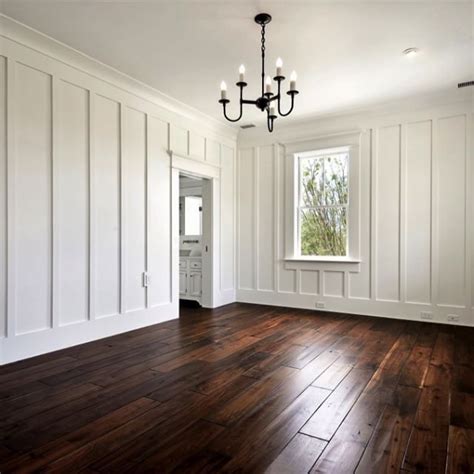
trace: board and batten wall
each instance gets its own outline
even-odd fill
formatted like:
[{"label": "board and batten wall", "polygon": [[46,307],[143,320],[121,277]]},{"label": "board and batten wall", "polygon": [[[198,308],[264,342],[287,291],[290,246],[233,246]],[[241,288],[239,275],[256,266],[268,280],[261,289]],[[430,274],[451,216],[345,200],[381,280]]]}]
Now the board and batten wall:
[{"label": "board and batten wall", "polygon": [[[219,238],[216,253],[219,287],[213,304],[217,306],[235,300],[235,245],[235,134],[187,111],[181,115],[155,99],[153,91],[51,40],[12,23],[3,23],[0,45],[0,364],[175,318],[178,314],[177,288],[173,289],[172,256],[177,254],[176,244],[172,242],[171,149],[174,154],[220,169],[216,185],[220,213],[215,221]],[[151,276],[148,288],[143,285],[143,271]]]},{"label": "board and batten wall", "polygon": [[[448,105],[389,113],[366,115],[362,114],[304,123],[301,127],[277,124],[273,135],[251,130],[239,136],[238,173],[238,296],[238,301],[314,309],[318,303],[327,310],[423,321],[431,313],[434,322],[474,325],[474,218],[473,111],[471,97]],[[346,135],[359,136],[358,208],[360,264],[317,262],[296,262],[285,260],[285,207],[290,199],[285,173],[286,148],[305,140],[329,141],[334,145],[346,145]]]}]

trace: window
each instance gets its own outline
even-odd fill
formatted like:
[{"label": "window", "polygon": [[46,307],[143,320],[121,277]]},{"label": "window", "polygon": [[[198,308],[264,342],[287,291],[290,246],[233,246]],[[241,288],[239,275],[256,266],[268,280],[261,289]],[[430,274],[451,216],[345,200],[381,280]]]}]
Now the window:
[{"label": "window", "polygon": [[297,223],[297,231],[296,254],[305,257],[319,256],[330,257],[348,257],[348,241],[349,191],[349,147],[342,147],[302,153],[297,155],[297,187],[298,191],[296,215]]}]

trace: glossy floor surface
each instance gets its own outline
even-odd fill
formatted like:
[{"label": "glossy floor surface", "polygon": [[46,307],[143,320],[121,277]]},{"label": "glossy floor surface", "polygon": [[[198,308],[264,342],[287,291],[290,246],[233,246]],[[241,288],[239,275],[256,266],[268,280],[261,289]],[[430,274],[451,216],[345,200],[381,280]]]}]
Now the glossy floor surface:
[{"label": "glossy floor surface", "polygon": [[474,471],[474,328],[469,328],[241,304],[234,304],[214,310],[182,307],[180,319],[13,364],[0,367],[0,471],[115,472],[174,472],[178,473],[211,472],[299,473],[314,472],[387,472],[470,473]]}]

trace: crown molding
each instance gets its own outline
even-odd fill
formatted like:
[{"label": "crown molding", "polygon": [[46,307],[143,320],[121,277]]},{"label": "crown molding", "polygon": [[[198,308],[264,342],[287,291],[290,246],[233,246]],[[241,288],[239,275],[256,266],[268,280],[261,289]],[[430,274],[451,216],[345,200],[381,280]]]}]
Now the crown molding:
[{"label": "crown molding", "polygon": [[268,133],[264,125],[251,129],[239,131],[238,140],[238,147],[246,147],[276,143],[282,143],[307,140],[317,136],[326,136],[333,133],[338,133],[342,129],[369,129],[374,122],[397,120],[405,116],[416,114],[422,115],[425,111],[442,110],[458,110],[474,112],[474,89],[467,90],[457,89],[447,92],[405,97],[395,101],[383,102],[365,107],[302,117],[279,125],[272,134]]},{"label": "crown molding", "polygon": [[221,122],[178,100],[144,83],[65,44],[6,15],[0,13],[0,36],[74,68],[90,76],[108,83],[118,88],[150,102],[159,107],[171,113],[195,123],[217,135],[221,135],[235,141],[238,134],[238,129]]}]

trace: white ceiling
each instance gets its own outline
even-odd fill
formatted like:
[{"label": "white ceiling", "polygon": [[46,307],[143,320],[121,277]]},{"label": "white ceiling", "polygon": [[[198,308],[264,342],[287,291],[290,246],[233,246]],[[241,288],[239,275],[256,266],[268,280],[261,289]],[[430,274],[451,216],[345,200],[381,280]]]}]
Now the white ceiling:
[{"label": "white ceiling", "polygon": [[[237,69],[242,62],[247,66],[248,98],[255,98],[259,90],[260,30],[253,20],[254,14],[264,11],[272,14],[273,20],[267,29],[268,71],[273,75],[276,56],[282,56],[287,77],[293,68],[298,72],[298,87],[300,91],[294,113],[287,119],[362,108],[403,97],[455,90],[457,82],[474,79],[473,2],[407,1],[378,2],[340,1],[310,1],[148,0],[144,1],[0,0],[0,11],[97,59],[213,117],[221,119],[221,107],[218,103],[220,80],[225,79],[229,86],[229,96],[234,103],[230,110],[235,113]],[[248,105],[242,123],[261,120],[262,113]],[[401,52],[409,47],[419,47],[421,52],[414,58],[405,57]]]}]

